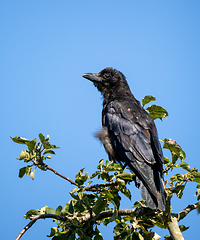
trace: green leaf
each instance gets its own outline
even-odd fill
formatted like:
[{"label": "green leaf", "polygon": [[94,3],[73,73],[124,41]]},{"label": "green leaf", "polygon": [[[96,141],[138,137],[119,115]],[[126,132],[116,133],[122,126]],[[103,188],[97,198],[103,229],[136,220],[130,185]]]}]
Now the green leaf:
[{"label": "green leaf", "polygon": [[79,189],[78,188],[74,188],[74,189],[70,191],[70,194],[72,194],[78,191]]},{"label": "green leaf", "polygon": [[175,175],[171,177],[170,180],[169,184],[174,183],[172,182],[177,181],[177,175]]},{"label": "green leaf", "polygon": [[[114,236],[114,240],[123,240],[128,239],[128,238],[131,234],[131,230],[129,225],[127,223],[123,222],[119,222],[114,228],[113,232],[117,235]],[[131,238],[134,239],[136,238]]]},{"label": "green leaf", "polygon": [[80,170],[76,175],[76,177],[75,182],[79,185],[83,185],[84,182],[89,178],[88,173],[87,171],[84,175],[83,172],[84,168]]},{"label": "green leaf", "polygon": [[119,190],[127,197],[131,200],[131,195],[130,190],[125,187]]},{"label": "green leaf", "polygon": [[131,240],[144,240],[143,236],[138,232],[133,232],[132,237],[131,235]]},{"label": "green leaf", "polygon": [[22,150],[18,159],[19,160],[23,160],[23,158],[25,162],[29,162],[27,161],[31,160],[29,152],[26,150]]},{"label": "green leaf", "polygon": [[188,227],[183,226],[185,225],[179,225],[179,227],[182,233],[183,232],[185,231],[190,228]]},{"label": "green leaf", "polygon": [[[141,205],[140,203],[142,203],[143,205],[146,205],[146,202],[144,200],[136,201],[133,206],[133,209],[134,207],[140,207]],[[139,202],[141,202],[139,203]]]},{"label": "green leaf", "polygon": [[39,137],[41,142],[44,143],[45,139],[44,135],[41,133],[40,132]]},{"label": "green leaf", "polygon": [[47,167],[43,165],[37,165],[37,167],[43,171],[47,171]]},{"label": "green leaf", "polygon": [[192,172],[192,175],[196,178],[200,178],[200,172]]},{"label": "green leaf", "polygon": [[95,235],[94,240],[103,240],[102,234],[100,232],[97,227],[96,225],[95,230]]},{"label": "green leaf", "polygon": [[125,186],[125,181],[123,179],[117,178],[116,177],[115,183],[117,183],[117,185],[121,186]]},{"label": "green leaf", "polygon": [[28,139],[27,139],[20,137],[16,137],[18,136],[12,138],[11,136],[11,138],[15,143],[22,144],[26,144],[31,141]]},{"label": "green leaf", "polygon": [[168,157],[164,157],[164,164],[166,165],[170,163],[170,161]]},{"label": "green leaf", "polygon": [[37,139],[36,138],[26,143],[27,147],[28,145],[29,151],[33,152],[32,151],[36,148]]},{"label": "green leaf", "polygon": [[47,207],[45,213],[48,214],[56,214],[56,213],[55,209]]},{"label": "green leaf", "polygon": [[45,149],[54,149],[61,148],[55,145],[50,144],[48,141],[44,141],[44,143],[43,144]]},{"label": "green leaf", "polygon": [[77,202],[74,206],[75,212],[81,212],[85,211],[86,207],[81,203]]},{"label": "green leaf", "polygon": [[43,155],[48,154],[55,154],[53,155],[57,154],[52,150],[45,150]]},{"label": "green leaf", "polygon": [[170,237],[172,236],[166,235],[164,236],[164,240],[174,240]]},{"label": "green leaf", "polygon": [[115,164],[110,165],[112,166],[107,166],[104,170],[108,172],[113,171],[122,171],[122,169],[120,165],[118,164],[113,165]]},{"label": "green leaf", "polygon": [[56,215],[60,215],[60,214],[62,210],[62,206],[60,204],[56,209],[55,213]]},{"label": "green leaf", "polygon": [[45,140],[48,141],[49,141],[50,137],[48,134]]},{"label": "green leaf", "polygon": [[132,180],[133,178],[134,176],[135,178],[135,174],[126,172],[124,172],[122,173],[117,175],[117,177],[125,180]]},{"label": "green leaf", "polygon": [[21,178],[25,175],[26,171],[26,167],[24,167],[20,169],[19,172],[19,178]]},{"label": "green leaf", "polygon": [[55,234],[59,232],[59,231],[57,227],[52,227],[51,230],[50,235],[47,235],[47,237],[51,237],[55,236]]},{"label": "green leaf", "polygon": [[200,178],[198,177],[194,177],[196,178],[192,181],[194,181],[198,183],[200,183]]},{"label": "green leaf", "polygon": [[121,165],[116,163],[112,163],[112,165],[110,167],[112,170],[109,171],[123,171]]},{"label": "green leaf", "polygon": [[114,211],[112,217],[108,220],[111,222],[116,220],[118,216],[118,208],[115,202],[116,201],[112,201],[112,202],[114,206]]},{"label": "green leaf", "polygon": [[173,158],[173,159],[172,163],[175,164],[176,160],[178,160],[179,157],[181,159],[181,161],[185,159],[186,158],[186,154],[185,153],[182,149],[180,145],[176,143],[178,142],[174,141],[176,140],[170,139],[165,138],[165,139],[160,142],[163,142],[164,143],[163,148],[170,150],[172,154]]},{"label": "green leaf", "polygon": [[180,167],[188,171],[190,171],[190,167],[189,164],[188,164],[185,162],[181,162],[179,165]]},{"label": "green leaf", "polygon": [[152,223],[153,221],[153,225],[154,224],[160,228],[165,228],[165,227],[162,217],[160,215],[156,215],[156,217],[151,219],[150,219]]},{"label": "green leaf", "polygon": [[106,190],[106,191],[103,192],[105,197],[107,197],[109,199],[113,199],[114,197],[112,193],[111,192]]},{"label": "green leaf", "polygon": [[75,240],[75,234],[71,234],[69,237],[65,234],[63,233],[59,235],[53,237],[52,240]]},{"label": "green leaf", "polygon": [[100,176],[103,181],[110,181],[112,177],[113,176],[111,176],[107,173],[106,172],[100,175]]},{"label": "green leaf", "polygon": [[104,159],[101,159],[98,164],[97,169],[102,170]]},{"label": "green leaf", "polygon": [[31,172],[32,168],[32,166],[28,166],[30,165],[26,166],[26,175],[29,176]]},{"label": "green leaf", "polygon": [[101,173],[101,171],[97,171],[91,175],[90,178],[91,179],[92,179]]},{"label": "green leaf", "polygon": [[103,237],[100,235],[95,235],[94,240],[103,240]]},{"label": "green leaf", "polygon": [[99,197],[95,203],[95,205],[92,209],[97,216],[101,211],[103,211],[104,210],[107,204],[107,199],[106,199],[103,197]]},{"label": "green leaf", "polygon": [[69,203],[69,210],[68,210],[70,214],[71,212],[73,215],[74,212],[73,203],[72,199]]},{"label": "green leaf", "polygon": [[66,239],[68,240],[75,240],[76,238],[75,239],[75,234],[71,234],[69,237],[69,238]]},{"label": "green leaf", "polygon": [[143,107],[147,104],[152,101],[155,101],[157,99],[155,97],[150,95],[146,95],[142,100],[142,103]]},{"label": "green leaf", "polygon": [[40,210],[36,209],[32,209],[30,210],[26,213],[24,217],[27,219],[29,219],[31,216],[36,215],[40,215]]},{"label": "green leaf", "polygon": [[146,109],[149,113],[150,115],[153,119],[154,120],[158,118],[161,120],[163,119],[161,118],[166,118],[168,116],[168,112],[163,108],[160,106],[154,105],[152,105]]},{"label": "green leaf", "polygon": [[72,219],[72,224],[77,227],[78,227],[79,223],[79,221],[75,218]]},{"label": "green leaf", "polygon": [[185,187],[185,185],[182,185],[178,186],[174,189],[176,189],[176,194],[179,199],[181,199],[182,195],[183,195],[183,191]]}]

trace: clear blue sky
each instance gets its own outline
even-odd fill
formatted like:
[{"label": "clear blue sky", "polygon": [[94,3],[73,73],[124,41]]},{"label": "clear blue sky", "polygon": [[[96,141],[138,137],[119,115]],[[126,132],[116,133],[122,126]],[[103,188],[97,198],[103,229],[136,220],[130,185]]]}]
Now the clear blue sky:
[{"label": "clear blue sky", "polygon": [[[31,139],[37,137],[40,132],[51,137],[51,142],[61,147],[57,154],[48,164],[64,175],[73,179],[78,170],[84,167],[90,173],[95,171],[97,163],[101,158],[107,159],[107,155],[98,141],[94,139],[93,134],[101,125],[101,115],[102,101],[100,93],[95,89],[93,84],[80,76],[86,72],[98,72],[106,67],[113,67],[124,73],[135,97],[140,100],[147,94],[154,95],[157,99],[156,103],[167,109],[170,115],[166,121],[156,121],[160,139],[171,138],[176,140],[187,154],[187,163],[200,169],[199,152],[199,124],[200,120],[199,105],[200,73],[200,4],[199,0],[154,1],[119,0],[101,1],[61,1],[46,0],[40,1],[8,0],[0,2],[0,72],[1,86],[0,90],[1,112],[1,168],[0,172],[1,182],[1,217],[0,221],[2,239],[14,239],[28,222],[22,217],[29,209],[42,207],[46,205],[55,208],[59,205],[65,205],[70,199],[69,191],[74,187],[50,172],[36,171],[34,182],[28,177],[18,179],[18,169],[25,165],[21,162],[16,160],[24,146],[12,142],[9,136],[20,136]],[[39,220],[21,239],[44,239],[53,225],[51,220]],[[191,227],[184,234],[185,239],[196,239],[199,234],[199,222],[200,216],[194,210],[180,223]],[[189,184],[182,200],[174,198],[173,202],[174,212],[178,212],[191,203],[197,202],[194,196],[195,188],[193,184]],[[132,184],[131,189],[133,197],[132,202],[126,201],[121,206],[131,207],[135,200],[140,198],[139,190]],[[112,239],[112,229],[109,227],[101,229],[105,240]],[[157,231],[163,237],[168,231]]]}]

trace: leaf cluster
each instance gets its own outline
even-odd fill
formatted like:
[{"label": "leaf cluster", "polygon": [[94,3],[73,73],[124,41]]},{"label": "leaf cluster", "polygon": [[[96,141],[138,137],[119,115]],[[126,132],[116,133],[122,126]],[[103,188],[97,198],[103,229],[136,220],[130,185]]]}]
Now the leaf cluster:
[{"label": "leaf cluster", "polygon": [[[154,104],[150,106],[145,109],[153,119],[154,120],[159,118],[161,121],[163,117],[164,118],[166,119],[167,116],[169,116],[167,110],[166,110],[162,107]],[[154,101],[157,99],[154,96],[148,95],[146,96],[142,99],[142,103],[143,107],[147,104],[152,101]]]},{"label": "leaf cluster", "polygon": [[[75,182],[78,186],[70,192],[72,199],[63,207],[59,206],[56,210],[47,207],[47,206],[40,209],[33,209],[27,212],[25,216],[26,218],[30,218],[34,215],[48,214],[49,213],[67,217],[67,221],[56,220],[57,227],[52,228],[49,237],[53,237],[53,239],[93,239],[97,240],[103,239],[98,229],[98,225],[102,222],[105,226],[118,218],[118,212],[121,198],[119,194],[120,192],[130,199],[131,197],[130,191],[127,189],[126,184],[134,180],[136,174],[123,172],[122,167],[118,164],[108,161],[100,160],[96,171],[90,178],[87,172],[83,173],[84,169],[81,169],[76,175]],[[92,179],[97,178],[102,180],[102,184],[98,184],[92,185]],[[101,212],[110,213],[104,217],[100,216]]]},{"label": "leaf cluster", "polygon": [[38,140],[35,138],[31,140],[20,137],[11,137],[12,140],[16,143],[26,145],[28,148],[28,150],[22,150],[18,159],[16,160],[22,160],[25,162],[23,163],[28,163],[28,165],[19,169],[19,177],[22,178],[26,173],[27,177],[29,174],[34,181],[36,167],[44,171],[46,171],[47,170],[45,166],[44,161],[51,158],[52,157],[48,154],[53,154],[55,155],[54,149],[60,148],[57,146],[49,143],[50,138],[48,134],[46,138],[45,138],[43,134],[41,132],[39,135],[40,142],[37,143]]},{"label": "leaf cluster", "polygon": [[[194,167],[192,167],[192,169],[188,163],[184,161],[186,157],[185,153],[177,142],[171,139],[165,139],[161,141],[164,143],[163,148],[170,150],[172,157],[171,161],[166,156],[164,159],[164,164],[166,168],[164,170],[165,175],[168,175],[169,171],[172,171],[175,167],[176,169],[181,168],[187,172],[183,174],[179,173],[178,173],[170,177],[169,183],[169,187],[166,188],[168,195],[171,198],[174,192],[179,199],[183,196],[183,192],[188,182],[193,182],[200,183],[200,172]],[[197,196],[197,200],[200,200],[200,184],[198,184],[197,186],[196,184],[197,190],[194,196]],[[180,160],[180,162],[177,161]]]}]

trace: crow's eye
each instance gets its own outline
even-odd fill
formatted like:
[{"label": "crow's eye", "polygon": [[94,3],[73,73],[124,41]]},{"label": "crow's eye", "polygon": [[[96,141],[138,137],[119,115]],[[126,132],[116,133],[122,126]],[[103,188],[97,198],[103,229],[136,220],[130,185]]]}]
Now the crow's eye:
[{"label": "crow's eye", "polygon": [[110,77],[110,75],[108,74],[104,74],[103,77],[105,79],[109,79]]}]

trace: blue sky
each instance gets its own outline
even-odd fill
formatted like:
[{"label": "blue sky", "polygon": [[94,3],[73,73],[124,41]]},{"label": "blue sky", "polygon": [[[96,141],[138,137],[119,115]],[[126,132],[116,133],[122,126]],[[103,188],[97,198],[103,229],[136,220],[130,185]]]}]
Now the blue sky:
[{"label": "blue sky", "polygon": [[[157,98],[156,104],[160,105],[167,109],[169,113],[168,119],[163,121],[156,121],[160,139],[171,138],[175,140],[180,144],[187,155],[186,161],[192,166],[200,168],[198,152],[199,148],[199,121],[200,55],[200,30],[199,26],[200,18],[200,2],[183,0],[169,1],[138,1],[134,0],[120,1],[63,1],[44,0],[42,1],[9,0],[0,2],[0,27],[1,31],[0,46],[0,71],[1,87],[0,91],[1,111],[1,171],[0,169],[2,195],[1,200],[1,233],[2,239],[14,239],[28,222],[22,217],[29,209],[42,207],[46,205],[55,209],[58,205],[65,205],[70,199],[69,191],[74,187],[50,172],[36,171],[34,182],[28,177],[18,179],[18,169],[25,165],[21,162],[16,160],[24,146],[12,143],[10,136],[20,136],[31,139],[37,137],[40,132],[50,135],[51,142],[61,147],[57,152],[57,156],[53,157],[48,164],[67,177],[73,179],[78,170],[85,167],[89,174],[95,171],[98,161],[103,158],[108,159],[104,149],[93,136],[94,132],[101,126],[101,119],[102,99],[100,94],[89,81],[80,76],[86,72],[98,72],[106,67],[113,67],[124,73],[133,93],[138,100],[149,94]],[[39,220],[21,239],[44,239],[53,225],[51,220]],[[196,211],[192,211],[181,223],[191,227],[183,234],[186,239],[196,238],[199,234],[199,216]],[[174,198],[173,203],[173,211],[177,213],[189,204],[197,202],[194,196],[195,185],[189,183],[185,194],[181,200]],[[140,199],[139,191],[132,184],[131,188],[133,198],[132,202],[125,200],[121,206],[131,207],[135,200]],[[112,227],[102,228],[104,239],[112,239]],[[168,232],[156,230],[162,237]]]}]

